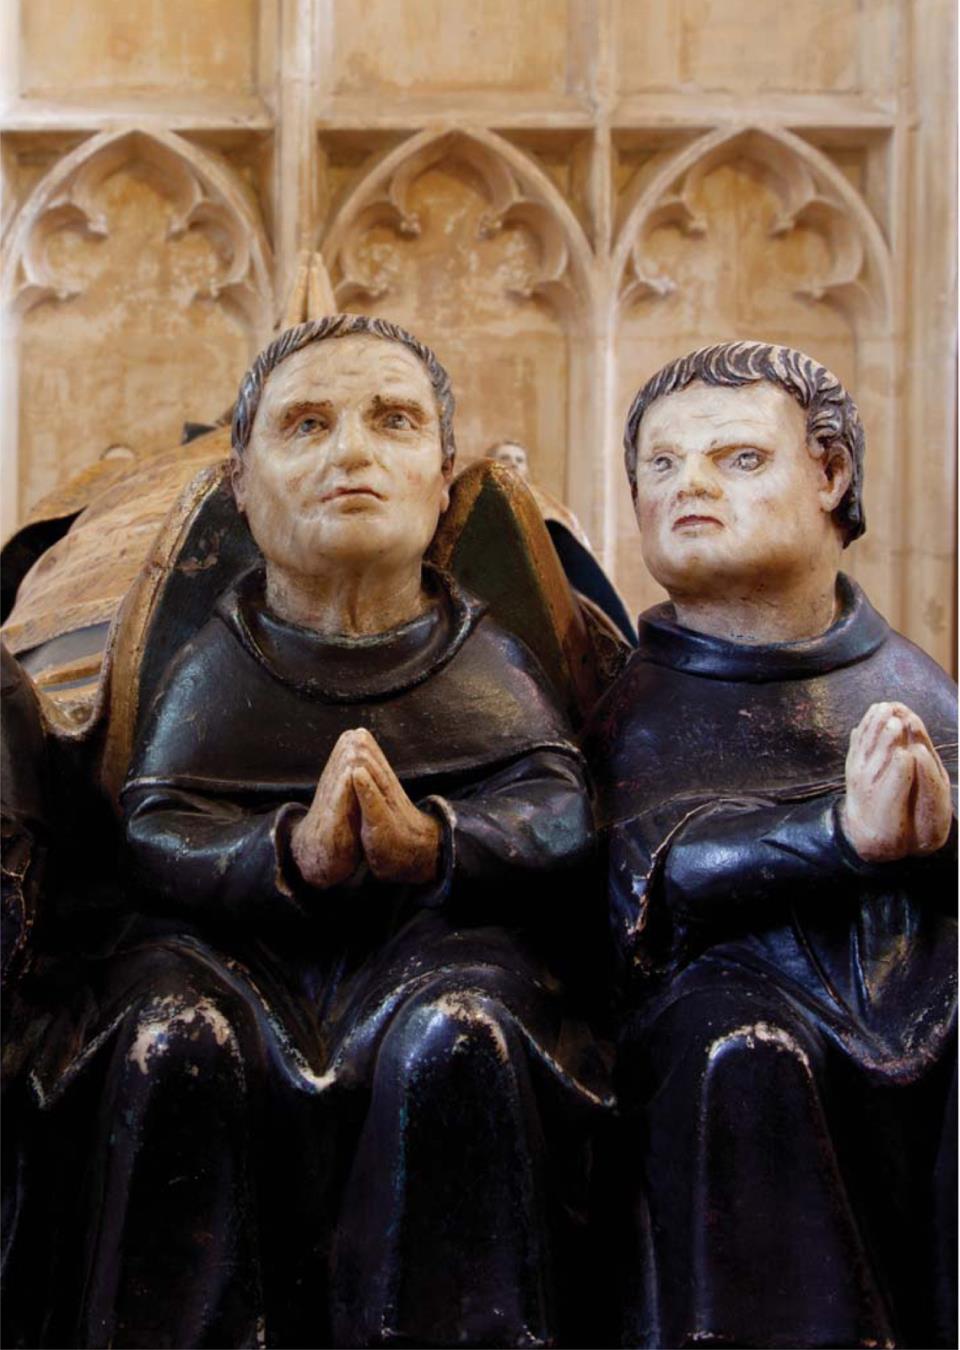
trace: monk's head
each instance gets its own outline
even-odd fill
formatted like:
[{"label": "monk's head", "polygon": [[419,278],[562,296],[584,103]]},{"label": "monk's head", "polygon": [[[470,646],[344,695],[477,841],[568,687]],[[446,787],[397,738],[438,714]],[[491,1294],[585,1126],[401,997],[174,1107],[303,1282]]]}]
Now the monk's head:
[{"label": "monk's head", "polygon": [[864,438],[857,408],[833,373],[799,351],[757,342],[736,342],[699,350],[666,366],[641,389],[630,408],[624,439],[626,462],[646,563],[654,577],[672,594],[719,593],[742,584],[776,589],[778,582],[812,567],[837,569],[842,549],[865,530],[861,496]]},{"label": "monk's head", "polygon": [[495,443],[486,450],[484,457],[503,464],[512,469],[521,477],[525,479],[529,479],[529,459],[527,449],[520,443],[508,440]]},{"label": "monk's head", "polygon": [[260,354],[241,384],[232,424],[232,476],[237,501],[265,558],[305,577],[344,564],[391,567],[422,557],[447,506],[455,452],[452,420],[454,403],[449,377],[431,350],[395,324],[364,316],[334,315],[287,330]]}]

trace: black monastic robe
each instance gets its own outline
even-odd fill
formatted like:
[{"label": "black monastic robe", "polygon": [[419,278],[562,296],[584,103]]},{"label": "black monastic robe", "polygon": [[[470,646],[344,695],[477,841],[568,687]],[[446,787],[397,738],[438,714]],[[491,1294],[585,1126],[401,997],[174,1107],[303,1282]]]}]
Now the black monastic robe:
[{"label": "black monastic robe", "polygon": [[845,838],[838,816],[850,733],[874,701],[900,700],[920,715],[949,769],[956,765],[956,688],[937,665],[887,626],[854,584],[839,578],[839,619],[816,640],[761,647],[741,646],[679,627],[668,604],[642,615],[637,654],[594,712],[585,745],[598,782],[600,824],[608,838],[611,918],[622,974],[623,1014],[618,1086],[625,1118],[625,1165],[633,1165],[631,1231],[624,1263],[623,1344],[783,1346],[955,1344],[955,1181],[956,833],[936,856],[874,866],[861,860]]},{"label": "black monastic robe", "polygon": [[[174,658],[141,732],[122,800],[137,920],[115,951],[83,965],[83,978],[46,1033],[31,1079],[49,1138],[82,1136],[92,1161],[63,1229],[43,1344],[121,1345],[543,1344],[556,1338],[570,1215],[583,1201],[584,1142],[592,1117],[609,1104],[603,1064],[581,1015],[590,991],[565,975],[587,940],[586,889],[575,881],[590,851],[592,821],[582,762],[551,689],[531,653],[445,575],[431,572],[434,601],[426,614],[385,634],[353,640],[326,638],[274,618],[264,605],[262,572],[250,573],[220,600],[213,618]],[[362,867],[345,885],[315,892],[298,877],[288,842],[340,733],[368,727],[414,801],[440,818],[443,840],[438,882],[420,887],[381,884]]]}]

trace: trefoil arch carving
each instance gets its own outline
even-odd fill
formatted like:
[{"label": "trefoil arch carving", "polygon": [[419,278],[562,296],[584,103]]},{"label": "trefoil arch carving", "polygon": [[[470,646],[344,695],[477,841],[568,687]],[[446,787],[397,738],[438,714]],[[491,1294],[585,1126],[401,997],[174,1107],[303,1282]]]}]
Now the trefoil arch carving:
[{"label": "trefoil arch carving", "polygon": [[814,230],[826,243],[829,263],[795,293],[805,301],[827,303],[839,309],[855,327],[862,323],[888,330],[893,309],[893,265],[889,247],[873,214],[854,186],[825,154],[786,129],[743,128],[713,130],[680,150],[628,196],[612,259],[613,295],[621,308],[638,299],[665,297],[677,291],[678,281],[648,254],[648,241],[653,230],[671,224],[690,238],[704,238],[711,224],[698,205],[700,187],[709,174],[727,164],[743,160],[758,169],[778,200],[778,210],[767,231],[773,240],[799,229]]}]

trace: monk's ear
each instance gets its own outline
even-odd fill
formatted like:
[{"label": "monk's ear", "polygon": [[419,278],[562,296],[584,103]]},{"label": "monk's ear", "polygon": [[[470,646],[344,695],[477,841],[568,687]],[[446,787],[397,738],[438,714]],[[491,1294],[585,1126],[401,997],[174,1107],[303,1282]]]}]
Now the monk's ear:
[{"label": "monk's ear", "polygon": [[245,514],[246,485],[243,459],[235,450],[231,450],[229,462],[229,476],[232,489],[238,510],[241,514]]},{"label": "monk's ear", "polygon": [[852,466],[849,452],[843,445],[836,443],[825,448],[818,457],[820,468],[820,484],[818,495],[822,509],[828,514],[832,513],[843,499],[852,481]]},{"label": "monk's ear", "polygon": [[452,461],[445,461],[442,468],[443,486],[440,502],[440,515],[442,516],[448,509],[450,502],[450,489],[454,474],[454,466]]}]

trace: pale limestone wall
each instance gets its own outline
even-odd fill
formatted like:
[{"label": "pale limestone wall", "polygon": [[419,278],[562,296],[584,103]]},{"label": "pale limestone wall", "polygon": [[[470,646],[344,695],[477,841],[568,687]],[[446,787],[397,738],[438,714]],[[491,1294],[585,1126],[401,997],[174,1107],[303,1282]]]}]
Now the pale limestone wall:
[{"label": "pale limestone wall", "polygon": [[434,345],[454,376],[462,459],[509,435],[530,446],[534,478],[573,507],[634,610],[659,597],[641,562],[618,445],[632,392],[665,360],[703,343],[748,335],[799,345],[835,368],[860,402],[868,435],[868,535],[851,551],[851,567],[889,618],[948,666],[954,661],[955,348],[954,11],[952,0],[469,0],[66,0],[2,0],[6,98],[3,111],[3,518],[6,535],[48,491],[120,442],[139,456],[177,441],[183,420],[214,420],[227,406],[246,363],[276,323],[301,249],[320,250],[338,306],[397,318]]}]

